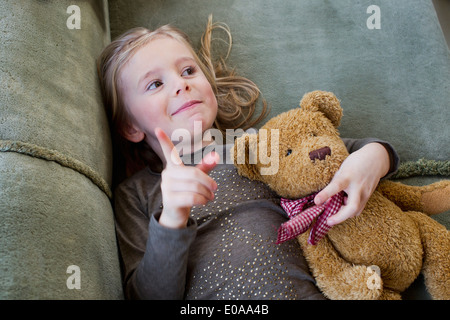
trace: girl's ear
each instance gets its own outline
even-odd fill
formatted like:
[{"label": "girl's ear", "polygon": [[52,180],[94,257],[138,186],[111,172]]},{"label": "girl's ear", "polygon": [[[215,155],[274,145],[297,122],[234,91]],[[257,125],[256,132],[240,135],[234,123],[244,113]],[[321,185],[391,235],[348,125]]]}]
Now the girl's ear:
[{"label": "girl's ear", "polygon": [[137,128],[132,124],[126,123],[122,131],[122,134],[125,139],[132,142],[137,143],[141,142],[145,137],[145,133],[139,129]]}]

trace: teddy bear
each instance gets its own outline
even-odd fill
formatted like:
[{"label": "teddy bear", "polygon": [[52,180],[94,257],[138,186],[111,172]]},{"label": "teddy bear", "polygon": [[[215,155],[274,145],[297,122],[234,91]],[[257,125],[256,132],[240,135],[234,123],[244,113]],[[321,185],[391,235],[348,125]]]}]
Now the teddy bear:
[{"label": "teddy bear", "polygon": [[[279,239],[284,240],[297,239],[319,289],[330,299],[378,299],[388,300],[401,299],[401,293],[411,285],[421,271],[424,275],[427,289],[433,299],[450,299],[450,231],[428,216],[450,210],[450,180],[444,180],[425,186],[411,186],[388,180],[383,180],[369,199],[362,213],[332,227],[326,225],[326,218],[337,212],[346,194],[337,194],[329,207],[320,208],[312,203],[315,194],[329,183],[349,153],[340,137],[338,130],[343,113],[340,102],[332,92],[314,91],[303,95],[299,107],[280,114],[271,119],[256,133],[247,133],[236,139],[232,153],[235,165],[239,174],[250,179],[261,181],[280,196],[280,204],[301,209],[293,213],[286,211],[290,219],[279,228]],[[264,150],[276,164],[260,160],[257,154]],[[275,131],[277,135],[266,133]],[[269,167],[277,169],[270,172]]]}]

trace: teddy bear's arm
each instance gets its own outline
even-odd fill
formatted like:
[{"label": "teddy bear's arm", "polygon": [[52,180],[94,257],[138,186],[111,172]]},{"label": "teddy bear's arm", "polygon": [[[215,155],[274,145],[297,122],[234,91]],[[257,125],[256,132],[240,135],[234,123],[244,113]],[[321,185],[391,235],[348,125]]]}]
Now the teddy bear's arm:
[{"label": "teddy bear's arm", "polygon": [[379,184],[378,189],[385,197],[392,201],[404,211],[419,211],[431,215],[436,214],[450,210],[450,180],[444,180],[425,186],[413,186],[387,180],[385,180]]}]

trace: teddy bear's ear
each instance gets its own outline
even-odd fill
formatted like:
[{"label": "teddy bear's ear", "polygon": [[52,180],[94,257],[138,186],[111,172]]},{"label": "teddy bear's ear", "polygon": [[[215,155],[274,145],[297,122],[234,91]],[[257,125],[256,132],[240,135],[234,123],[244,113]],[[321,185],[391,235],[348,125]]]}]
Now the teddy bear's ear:
[{"label": "teddy bear's ear", "polygon": [[343,112],[339,101],[335,95],[331,92],[319,91],[314,91],[305,94],[300,102],[300,107],[305,110],[315,111],[319,111],[323,113],[332,123],[336,128],[340,125],[340,121],[342,117]]},{"label": "teddy bear's ear", "polygon": [[248,178],[252,180],[260,180],[261,175],[257,166],[257,154],[258,134],[248,134],[246,133],[240,137],[235,140],[234,146],[232,150],[232,157],[239,174]]}]

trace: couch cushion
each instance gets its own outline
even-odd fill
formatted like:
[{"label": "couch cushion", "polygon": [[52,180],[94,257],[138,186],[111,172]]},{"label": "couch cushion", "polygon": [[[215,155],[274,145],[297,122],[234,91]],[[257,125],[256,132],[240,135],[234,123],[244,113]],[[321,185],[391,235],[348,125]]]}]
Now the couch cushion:
[{"label": "couch cushion", "polygon": [[[0,52],[0,202],[2,223],[0,227],[0,299],[75,299],[79,298],[105,299],[122,297],[120,270],[114,228],[113,214],[109,196],[112,172],[111,145],[107,120],[102,105],[96,72],[95,59],[110,39],[106,1],[6,1],[0,3],[0,41],[2,45]],[[78,265],[81,277],[80,289],[71,289],[67,282],[75,271],[67,270],[70,265]],[[80,30],[76,23],[79,16]],[[70,6],[76,4],[75,12]]]}]

